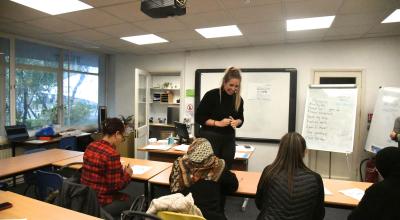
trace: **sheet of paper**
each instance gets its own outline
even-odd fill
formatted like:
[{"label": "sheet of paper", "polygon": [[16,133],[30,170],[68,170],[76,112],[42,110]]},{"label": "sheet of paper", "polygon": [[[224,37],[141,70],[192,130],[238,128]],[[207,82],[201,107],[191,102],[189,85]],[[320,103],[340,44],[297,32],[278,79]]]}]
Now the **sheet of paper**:
[{"label": "sheet of paper", "polygon": [[133,175],[139,175],[143,174],[152,168],[150,166],[136,165],[131,165],[131,167],[133,171]]},{"label": "sheet of paper", "polygon": [[248,153],[236,152],[235,153],[234,159],[235,158],[248,158],[249,156],[249,154]]},{"label": "sheet of paper", "polygon": [[39,144],[45,143],[49,141],[45,140],[29,140],[24,142],[27,142],[25,143]]},{"label": "sheet of paper", "polygon": [[333,194],[330,190],[325,187],[324,188],[324,194],[327,195],[333,195]]},{"label": "sheet of paper", "polygon": [[180,145],[178,145],[174,147],[175,150],[184,151],[186,152],[188,149],[190,145],[182,144]]},{"label": "sheet of paper", "polygon": [[[254,151],[255,148],[253,146],[247,145],[237,145],[236,147],[236,151],[246,151],[250,152]],[[249,147],[244,147],[247,146]]]},{"label": "sheet of paper", "polygon": [[148,145],[144,147],[144,149],[153,150],[167,150],[171,148],[171,145],[159,144],[161,145]]},{"label": "sheet of paper", "polygon": [[162,144],[168,144],[168,140],[158,140],[157,143]]},{"label": "sheet of paper", "polygon": [[355,199],[359,201],[360,201],[364,194],[365,193],[364,190],[362,190],[358,188],[350,188],[352,189],[348,189],[339,191],[340,192],[347,196]]}]

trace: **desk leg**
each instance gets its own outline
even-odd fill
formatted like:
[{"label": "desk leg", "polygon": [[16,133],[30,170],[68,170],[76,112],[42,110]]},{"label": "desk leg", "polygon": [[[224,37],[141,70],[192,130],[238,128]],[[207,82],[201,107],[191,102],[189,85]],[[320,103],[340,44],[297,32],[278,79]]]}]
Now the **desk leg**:
[{"label": "desk leg", "polygon": [[[13,142],[11,142],[12,153],[12,157],[15,157],[16,151],[16,144]],[[17,186],[16,185],[16,178],[17,177],[13,176],[13,187]]]},{"label": "desk leg", "polygon": [[146,180],[144,183],[144,190],[145,202],[146,210],[149,206],[149,201],[150,203],[149,198],[149,188],[148,186],[149,184]]}]

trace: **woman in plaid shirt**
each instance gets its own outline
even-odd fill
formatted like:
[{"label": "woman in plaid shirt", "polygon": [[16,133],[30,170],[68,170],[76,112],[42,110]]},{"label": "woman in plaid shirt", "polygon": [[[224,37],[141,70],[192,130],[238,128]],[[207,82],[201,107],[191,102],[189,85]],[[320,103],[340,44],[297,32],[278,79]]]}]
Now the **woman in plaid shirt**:
[{"label": "woman in plaid shirt", "polygon": [[96,191],[98,200],[101,205],[107,212],[114,216],[119,216],[123,210],[129,209],[130,205],[130,197],[126,194],[118,192],[127,186],[131,179],[132,174],[132,170],[130,166],[123,167],[120,161],[120,155],[116,149],[116,145],[124,141],[124,135],[125,127],[121,120],[117,118],[107,118],[103,124],[103,138],[88,145],[83,156],[83,166],[81,178],[81,183],[90,187]]}]

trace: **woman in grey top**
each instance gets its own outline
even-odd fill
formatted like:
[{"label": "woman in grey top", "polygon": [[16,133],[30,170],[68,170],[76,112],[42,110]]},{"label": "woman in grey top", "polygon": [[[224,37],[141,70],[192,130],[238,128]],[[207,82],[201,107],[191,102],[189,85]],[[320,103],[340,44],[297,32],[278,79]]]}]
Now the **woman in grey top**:
[{"label": "woman in grey top", "polygon": [[400,149],[400,117],[397,117],[395,121],[393,130],[390,135],[390,138],[395,141],[398,142],[398,146]]},{"label": "woman in grey top", "polygon": [[321,176],[307,168],[303,161],[306,148],[306,143],[304,139],[300,134],[295,132],[284,135],[281,139],[277,156],[273,163],[269,165],[265,168],[259,181],[255,200],[257,207],[261,212],[258,216],[257,220],[279,220],[293,219],[300,220],[322,220],[325,214],[324,203],[324,190]]}]

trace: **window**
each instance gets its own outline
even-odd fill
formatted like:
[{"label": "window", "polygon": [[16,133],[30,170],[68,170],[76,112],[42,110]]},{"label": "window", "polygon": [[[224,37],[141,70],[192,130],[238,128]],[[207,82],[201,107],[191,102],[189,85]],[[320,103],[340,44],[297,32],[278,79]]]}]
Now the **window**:
[{"label": "window", "polygon": [[64,55],[64,63],[63,67],[64,69],[63,80],[64,114],[64,125],[82,125],[97,124],[98,91],[99,56],[95,55],[67,51]]},{"label": "window", "polygon": [[4,88],[5,89],[0,89],[0,101],[1,99],[0,106],[0,117],[3,125],[4,124],[9,125],[10,123],[10,98],[9,75],[10,71],[9,66],[10,55],[9,57],[10,47],[10,43],[9,39],[1,38],[0,36],[0,88]]}]

